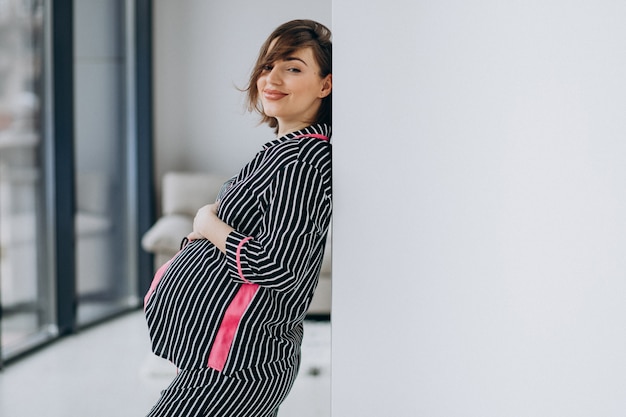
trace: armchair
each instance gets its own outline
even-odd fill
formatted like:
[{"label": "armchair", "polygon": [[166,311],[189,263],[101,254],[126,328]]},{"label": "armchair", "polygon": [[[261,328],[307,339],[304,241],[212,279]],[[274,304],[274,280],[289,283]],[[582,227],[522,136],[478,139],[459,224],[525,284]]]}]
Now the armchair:
[{"label": "armchair", "polygon": [[[142,239],[142,246],[144,250],[155,255],[155,270],[173,256],[179,249],[182,238],[192,231],[194,216],[199,208],[214,201],[222,185],[228,178],[206,173],[167,172],[163,177],[161,202],[162,214],[155,224],[145,233]],[[331,254],[330,245],[331,237],[329,233],[320,276],[320,280],[309,310],[309,315],[329,316],[331,307]]]}]

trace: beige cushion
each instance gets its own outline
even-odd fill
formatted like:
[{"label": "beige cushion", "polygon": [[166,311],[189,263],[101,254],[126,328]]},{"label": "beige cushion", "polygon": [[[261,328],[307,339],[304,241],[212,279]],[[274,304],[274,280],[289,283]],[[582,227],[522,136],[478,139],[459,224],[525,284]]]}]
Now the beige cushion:
[{"label": "beige cushion", "polygon": [[143,249],[152,253],[164,253],[168,255],[173,255],[179,250],[182,239],[188,235],[193,230],[193,220],[191,217],[182,215],[168,215],[161,218],[143,235],[142,242]]},{"label": "beige cushion", "polygon": [[169,172],[163,176],[162,201],[162,210],[164,215],[173,214],[184,214],[195,217],[198,209],[207,204],[215,202],[218,193],[222,185],[228,178],[211,174],[201,173]]}]

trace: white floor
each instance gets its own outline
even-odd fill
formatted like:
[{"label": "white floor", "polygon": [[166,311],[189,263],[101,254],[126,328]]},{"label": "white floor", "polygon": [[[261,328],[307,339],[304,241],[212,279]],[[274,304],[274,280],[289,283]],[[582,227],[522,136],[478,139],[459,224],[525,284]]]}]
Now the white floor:
[{"label": "white floor", "polygon": [[[167,386],[175,372],[170,364],[151,354],[145,322],[141,312],[129,314],[61,340],[29,356],[11,364],[0,373],[0,417],[7,417],[138,417],[145,416],[158,397],[160,390]],[[302,365],[299,376],[291,393],[279,412],[279,417],[330,417],[330,326],[328,322],[306,322]]]}]

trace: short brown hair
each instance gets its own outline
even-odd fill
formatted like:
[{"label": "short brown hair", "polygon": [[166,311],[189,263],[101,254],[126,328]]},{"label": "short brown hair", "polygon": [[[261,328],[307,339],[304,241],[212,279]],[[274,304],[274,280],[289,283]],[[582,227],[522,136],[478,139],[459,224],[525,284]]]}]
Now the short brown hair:
[{"label": "short brown hair", "polygon": [[[311,20],[294,20],[283,24],[274,30],[262,46],[254,68],[250,77],[249,83],[246,89],[248,110],[257,112],[262,115],[261,123],[266,123],[278,132],[278,123],[277,119],[264,114],[259,98],[259,92],[257,88],[257,81],[267,65],[287,57],[297,50],[308,47],[312,48],[313,55],[320,68],[320,77],[323,78],[332,73],[332,51],[331,32],[326,26]],[[332,124],[332,93],[324,97],[315,120],[311,123],[319,123]],[[275,44],[269,53],[270,46],[275,39]]]}]

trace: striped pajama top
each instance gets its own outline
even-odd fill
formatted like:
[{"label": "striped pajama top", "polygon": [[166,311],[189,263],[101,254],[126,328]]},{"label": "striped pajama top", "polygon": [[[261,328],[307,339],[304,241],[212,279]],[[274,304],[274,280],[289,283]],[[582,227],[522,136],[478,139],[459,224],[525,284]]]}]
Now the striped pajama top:
[{"label": "striped pajama top", "polygon": [[153,351],[158,355],[171,361],[181,370],[215,369],[227,376],[236,375],[244,379],[259,380],[283,374],[295,375],[293,369],[298,367],[303,331],[303,320],[317,285],[332,208],[331,171],[331,146],[329,142],[330,126],[314,125],[266,143],[261,151],[238,174],[220,199],[218,217],[235,229],[227,238],[225,255],[207,240],[192,240],[171,260],[159,270],[145,299],[145,310]]}]

